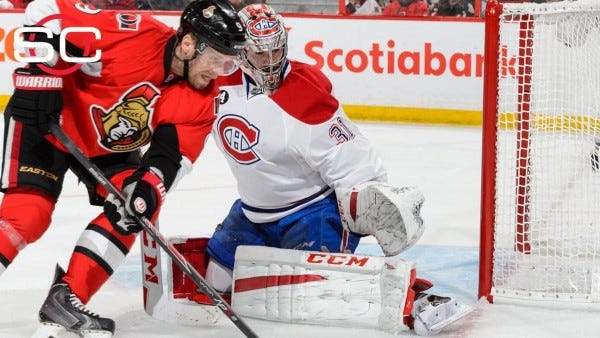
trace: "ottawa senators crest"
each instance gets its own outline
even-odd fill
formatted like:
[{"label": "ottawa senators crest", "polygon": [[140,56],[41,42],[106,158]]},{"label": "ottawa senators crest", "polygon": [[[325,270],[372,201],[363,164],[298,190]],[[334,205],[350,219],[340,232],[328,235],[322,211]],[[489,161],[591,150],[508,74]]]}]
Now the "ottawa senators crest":
[{"label": "ottawa senators crest", "polygon": [[93,105],[91,109],[92,118],[98,132],[100,144],[106,149],[115,152],[125,152],[134,150],[144,145],[150,141],[152,132],[150,124],[153,110],[152,104],[161,92],[151,84],[145,82],[134,87],[122,96],[121,101],[117,103],[107,110],[102,107]]}]

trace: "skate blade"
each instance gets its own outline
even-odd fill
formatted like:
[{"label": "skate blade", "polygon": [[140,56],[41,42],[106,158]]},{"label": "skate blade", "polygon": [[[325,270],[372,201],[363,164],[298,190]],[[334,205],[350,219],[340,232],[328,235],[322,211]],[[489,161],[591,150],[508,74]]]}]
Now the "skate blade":
[{"label": "skate blade", "polygon": [[83,338],[110,338],[114,335],[109,331],[99,330],[84,330],[77,333]]},{"label": "skate blade", "polygon": [[38,328],[34,333],[31,338],[58,338],[65,334],[67,331],[63,326],[53,323],[42,322]]},{"label": "skate blade", "polygon": [[460,305],[460,306],[456,313],[452,316],[432,326],[428,329],[434,332],[440,330],[445,327],[459,320],[474,311],[475,308],[473,307],[468,306],[464,305]]},{"label": "skate blade", "polygon": [[[66,328],[58,324],[49,322],[42,322],[36,331],[31,338],[59,338],[67,336],[66,332],[70,332]],[[109,331],[99,330],[83,330],[75,332],[72,333],[78,335],[83,338],[110,338],[114,335]]]}]

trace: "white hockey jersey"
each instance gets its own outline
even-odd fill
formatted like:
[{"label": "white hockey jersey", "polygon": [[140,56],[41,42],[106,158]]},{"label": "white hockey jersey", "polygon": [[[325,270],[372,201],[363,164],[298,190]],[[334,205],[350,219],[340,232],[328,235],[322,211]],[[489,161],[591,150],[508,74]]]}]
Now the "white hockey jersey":
[{"label": "white hockey jersey", "polygon": [[252,222],[261,223],[277,220],[324,198],[339,188],[351,188],[366,181],[387,181],[387,176],[380,159],[369,142],[359,131],[355,124],[348,119],[337,99],[332,96],[332,84],[316,67],[290,60],[286,65],[285,78],[276,92],[270,95],[263,94],[241,70],[228,77],[217,79],[220,90],[217,115],[212,132],[217,145],[224,154],[235,178],[245,214]]}]

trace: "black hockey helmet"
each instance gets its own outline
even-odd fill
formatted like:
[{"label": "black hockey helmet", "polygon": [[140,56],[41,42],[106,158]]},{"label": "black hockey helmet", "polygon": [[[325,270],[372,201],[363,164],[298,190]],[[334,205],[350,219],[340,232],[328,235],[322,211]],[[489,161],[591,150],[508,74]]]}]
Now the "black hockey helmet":
[{"label": "black hockey helmet", "polygon": [[180,20],[180,26],[177,32],[178,39],[181,40],[186,34],[191,32],[202,42],[222,53],[228,55],[237,55],[242,50],[246,40],[245,31],[239,18],[235,10],[228,0],[193,0],[183,11]]}]

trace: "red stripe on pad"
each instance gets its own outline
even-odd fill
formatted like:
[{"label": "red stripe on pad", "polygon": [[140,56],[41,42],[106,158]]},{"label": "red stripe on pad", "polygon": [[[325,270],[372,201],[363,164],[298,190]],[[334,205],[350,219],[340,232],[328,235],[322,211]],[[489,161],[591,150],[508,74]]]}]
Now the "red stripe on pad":
[{"label": "red stripe on pad", "polygon": [[275,287],[321,281],[326,279],[325,277],[318,275],[281,275],[277,276],[263,276],[246,278],[236,279],[235,282],[234,292],[242,292],[256,290],[271,287]]},{"label": "red stripe on pad", "polygon": [[350,215],[353,221],[356,221],[356,216],[357,202],[357,198],[358,192],[356,191],[352,191],[350,194]]}]

